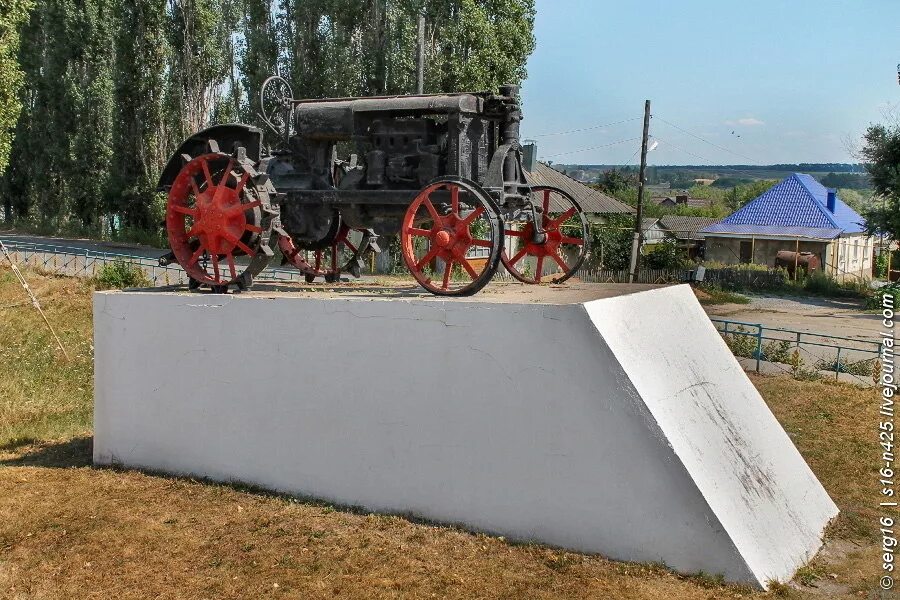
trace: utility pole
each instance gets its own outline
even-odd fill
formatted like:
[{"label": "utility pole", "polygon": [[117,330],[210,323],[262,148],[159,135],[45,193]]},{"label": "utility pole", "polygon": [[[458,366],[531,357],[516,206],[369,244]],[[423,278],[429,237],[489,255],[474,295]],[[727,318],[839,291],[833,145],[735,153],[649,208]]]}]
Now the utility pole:
[{"label": "utility pole", "polygon": [[638,269],[638,257],[641,243],[642,231],[642,210],[644,191],[646,163],[647,159],[650,115],[650,100],[646,100],[644,112],[643,129],[639,178],[638,195],[636,211],[635,231],[634,231],[629,273],[629,283],[633,283]]},{"label": "utility pole", "polygon": [[418,25],[417,48],[417,94],[424,94],[424,80],[425,42],[425,17],[424,10],[419,14]]}]

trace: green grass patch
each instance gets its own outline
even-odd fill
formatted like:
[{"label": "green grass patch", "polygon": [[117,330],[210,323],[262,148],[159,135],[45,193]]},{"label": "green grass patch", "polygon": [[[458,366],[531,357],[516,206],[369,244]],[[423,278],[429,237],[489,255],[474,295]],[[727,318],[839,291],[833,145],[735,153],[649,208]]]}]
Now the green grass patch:
[{"label": "green grass patch", "polygon": [[700,303],[706,305],[718,305],[731,303],[740,304],[746,304],[750,303],[750,298],[736,292],[714,285],[700,287],[699,289],[703,292],[697,296]]},{"label": "green grass patch", "polygon": [[123,260],[117,260],[103,264],[94,278],[94,283],[98,289],[120,289],[127,288],[148,287],[151,283],[144,270],[138,266]]}]

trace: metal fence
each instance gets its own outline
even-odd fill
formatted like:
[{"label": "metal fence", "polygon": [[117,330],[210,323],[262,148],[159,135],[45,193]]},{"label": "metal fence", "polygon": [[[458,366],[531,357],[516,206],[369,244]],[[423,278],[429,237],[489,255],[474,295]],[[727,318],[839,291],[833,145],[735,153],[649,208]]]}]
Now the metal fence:
[{"label": "metal fence", "polygon": [[861,340],[845,337],[779,328],[769,327],[756,323],[710,318],[736,356],[754,361],[756,372],[784,372],[803,377],[814,377],[824,372],[832,374],[835,379],[842,379],[869,385],[875,381],[880,371],[880,358],[881,346],[879,342]]},{"label": "metal fence", "polygon": [[[157,259],[151,257],[48,244],[24,243],[26,242],[4,242],[12,255],[14,261],[22,265],[70,276],[93,277],[103,265],[123,261],[141,268],[154,286],[187,284],[187,275],[179,265],[160,266]],[[294,269],[268,268],[254,278],[259,281],[280,282],[291,282],[302,281],[303,274]]]}]

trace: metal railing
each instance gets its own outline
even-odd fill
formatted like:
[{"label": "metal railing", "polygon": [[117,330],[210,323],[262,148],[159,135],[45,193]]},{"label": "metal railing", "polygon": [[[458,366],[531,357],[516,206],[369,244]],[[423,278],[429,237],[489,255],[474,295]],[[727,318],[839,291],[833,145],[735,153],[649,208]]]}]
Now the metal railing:
[{"label": "metal railing", "polygon": [[[4,243],[12,255],[14,260],[22,265],[41,269],[64,275],[80,277],[93,277],[103,265],[119,261],[123,261],[141,268],[154,286],[187,284],[187,274],[178,264],[160,266],[157,258],[83,248],[25,242],[10,241]],[[303,274],[293,269],[267,268],[254,279],[259,281],[278,282],[291,282],[302,281]]]},{"label": "metal railing", "polygon": [[761,372],[764,364],[769,368],[798,375],[809,375],[822,372],[834,372],[834,379],[840,379],[841,374],[852,380],[871,385],[880,370],[881,342],[861,340],[846,337],[766,326],[756,323],[710,318],[736,356],[755,360],[755,372]]}]

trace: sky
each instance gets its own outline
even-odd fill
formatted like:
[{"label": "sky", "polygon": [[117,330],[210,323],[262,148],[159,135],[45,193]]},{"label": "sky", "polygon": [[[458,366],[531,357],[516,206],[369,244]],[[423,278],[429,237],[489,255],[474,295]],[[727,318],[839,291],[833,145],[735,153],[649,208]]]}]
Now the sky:
[{"label": "sky", "polygon": [[[857,162],[852,150],[869,124],[900,116],[900,87],[896,68],[900,60],[900,0],[561,0],[536,0],[535,49],[527,64],[528,76],[523,85],[523,138],[537,140],[540,159],[572,164],[633,164],[638,162],[644,100],[651,100],[651,135],[659,144],[648,156],[648,164],[759,164],[817,162]],[[547,135],[628,120],[624,123],[562,135]],[[638,139],[603,147],[628,138]]]}]

